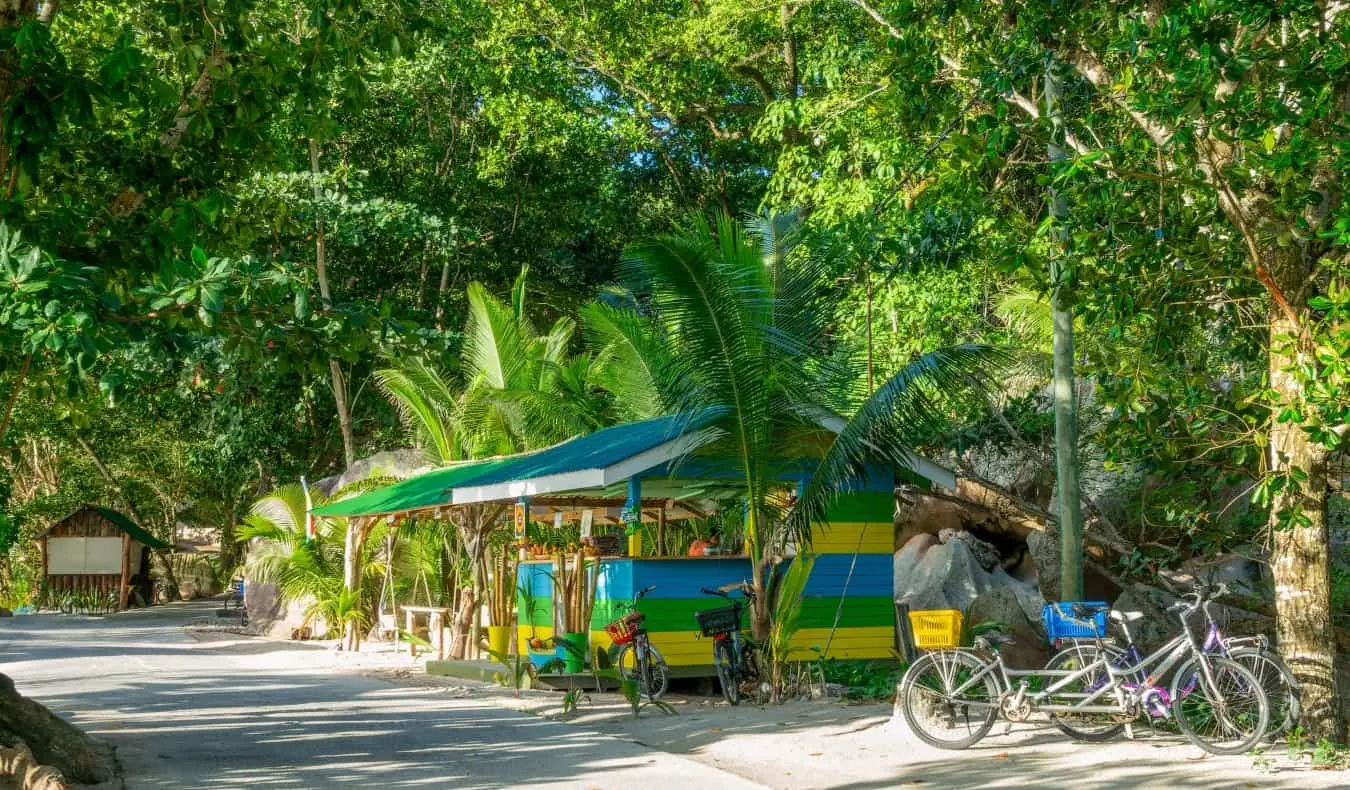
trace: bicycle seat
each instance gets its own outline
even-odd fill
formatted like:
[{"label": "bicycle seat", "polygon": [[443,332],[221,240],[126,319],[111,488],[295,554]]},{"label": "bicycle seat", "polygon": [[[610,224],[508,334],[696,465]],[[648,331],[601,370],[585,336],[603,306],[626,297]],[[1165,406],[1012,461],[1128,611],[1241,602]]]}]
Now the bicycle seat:
[{"label": "bicycle seat", "polygon": [[1101,612],[1107,612],[1111,609],[1109,605],[1089,605],[1081,603],[1074,603],[1071,608],[1073,615],[1078,618],[1087,619],[1092,617]]},{"label": "bicycle seat", "polygon": [[1016,644],[1016,638],[1012,635],[997,633],[990,633],[982,635],[983,639],[993,646]]}]

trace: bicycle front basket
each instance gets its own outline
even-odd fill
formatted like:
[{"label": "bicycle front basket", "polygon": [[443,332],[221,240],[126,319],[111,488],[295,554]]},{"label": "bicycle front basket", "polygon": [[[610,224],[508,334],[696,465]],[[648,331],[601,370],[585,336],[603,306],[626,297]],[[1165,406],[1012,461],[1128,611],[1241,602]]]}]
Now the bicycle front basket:
[{"label": "bicycle front basket", "polygon": [[704,636],[717,636],[740,630],[740,625],[737,608],[733,606],[711,610],[695,612],[695,618]]}]

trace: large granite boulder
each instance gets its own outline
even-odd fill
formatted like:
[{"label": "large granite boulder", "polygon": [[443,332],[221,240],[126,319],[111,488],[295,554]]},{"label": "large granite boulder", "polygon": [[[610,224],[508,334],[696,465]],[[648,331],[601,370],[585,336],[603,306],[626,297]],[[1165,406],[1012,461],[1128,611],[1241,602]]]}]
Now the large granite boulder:
[{"label": "large granite boulder", "polygon": [[1117,618],[1124,621],[1129,634],[1142,653],[1148,654],[1161,646],[1180,631],[1180,621],[1174,613],[1168,613],[1167,608],[1177,599],[1165,592],[1149,586],[1135,583],[1121,593],[1113,607]]},{"label": "large granite boulder", "polygon": [[330,496],[357,482],[374,477],[405,479],[431,471],[436,468],[428,459],[424,451],[416,449],[401,449],[389,451],[383,451],[368,457],[357,460],[340,475],[326,478],[315,482],[314,487],[326,496]]},{"label": "large granite boulder", "polygon": [[894,557],[894,592],[897,600],[904,600],[913,609],[965,609],[979,594],[992,586],[991,574],[982,567],[967,544],[956,540],[939,544],[932,535],[917,535],[909,540]]},{"label": "large granite boulder", "polygon": [[996,624],[999,632],[1014,637],[1016,642],[1000,647],[1006,663],[1013,668],[1031,669],[1044,667],[1050,655],[1045,632],[1040,616],[1042,601],[1034,588],[1009,578],[1010,584],[994,587],[981,593],[972,601],[965,614],[967,628],[973,628],[983,625]]}]

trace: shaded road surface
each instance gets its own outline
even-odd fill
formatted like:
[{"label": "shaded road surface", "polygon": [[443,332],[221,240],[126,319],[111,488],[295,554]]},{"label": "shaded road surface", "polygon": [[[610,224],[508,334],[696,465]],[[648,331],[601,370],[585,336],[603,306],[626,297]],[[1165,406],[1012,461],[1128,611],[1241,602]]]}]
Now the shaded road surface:
[{"label": "shaded road surface", "polygon": [[334,663],[322,648],[257,641],[225,648],[192,639],[180,625],[212,612],[215,604],[181,604],[102,618],[31,616],[0,620],[0,671],[11,676],[20,690],[117,747],[127,788],[423,787],[468,788],[560,787],[599,790],[687,788],[739,790],[760,787],[720,770],[618,738],[496,707],[487,698],[459,698],[427,689],[397,687],[370,678],[319,671]]}]

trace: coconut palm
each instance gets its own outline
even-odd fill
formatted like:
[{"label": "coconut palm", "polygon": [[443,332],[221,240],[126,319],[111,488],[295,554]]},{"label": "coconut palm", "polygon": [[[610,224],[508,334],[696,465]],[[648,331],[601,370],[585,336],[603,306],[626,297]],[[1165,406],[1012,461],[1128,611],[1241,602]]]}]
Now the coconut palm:
[{"label": "coconut palm", "polygon": [[[534,449],[594,430],[603,424],[604,402],[592,378],[592,360],[587,355],[569,356],[577,323],[568,317],[558,319],[545,334],[537,332],[527,315],[527,268],[523,268],[512,289],[509,304],[493,296],[480,282],[468,287],[468,315],[459,381],[419,360],[376,372],[378,384],[397,410],[412,440],[437,465]],[[488,534],[499,525],[506,507],[487,504],[457,508],[452,515],[460,543],[468,556],[476,599],[481,600],[485,575],[485,552]]]},{"label": "coconut palm", "polygon": [[[789,537],[809,545],[812,521],[823,520],[828,503],[842,484],[869,460],[904,465],[913,447],[936,436],[946,424],[948,394],[986,380],[989,366],[1002,356],[989,348],[969,346],[937,351],[918,357],[870,394],[858,389],[866,381],[858,355],[830,339],[828,329],[835,305],[827,285],[827,265],[797,245],[798,218],[790,214],[750,217],[743,225],[724,214],[713,224],[699,217],[685,231],[664,235],[629,250],[621,269],[634,304],[643,312],[602,302],[588,304],[582,315],[595,356],[595,380],[612,393],[627,417],[677,413],[714,415],[718,440],[699,451],[734,459],[746,501],[745,534],[757,599],[753,614],[754,632],[761,639],[768,635],[771,603],[765,589],[767,564],[777,543]],[[801,496],[789,512],[782,477],[793,474],[803,457],[818,459]]]}]

